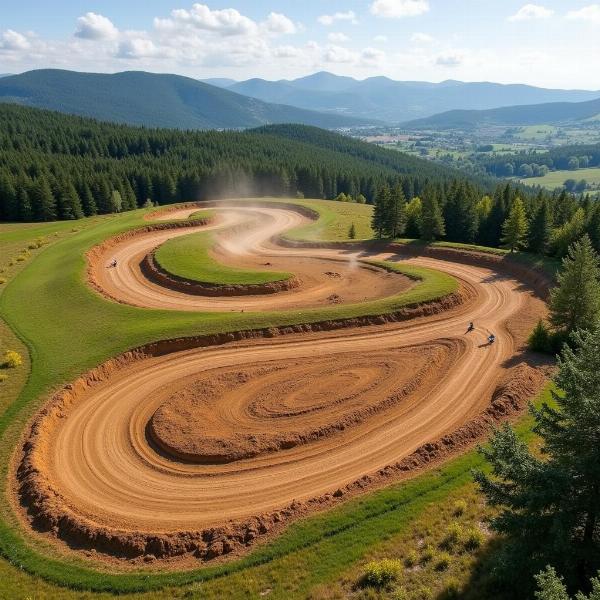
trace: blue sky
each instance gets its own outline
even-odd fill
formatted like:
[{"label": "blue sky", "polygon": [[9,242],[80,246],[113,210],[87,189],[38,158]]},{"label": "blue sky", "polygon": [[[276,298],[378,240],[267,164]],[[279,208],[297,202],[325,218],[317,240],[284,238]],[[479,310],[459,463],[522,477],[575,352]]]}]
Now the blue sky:
[{"label": "blue sky", "polygon": [[106,72],[132,69],[177,73],[199,78],[220,76],[241,79],[260,77],[271,79],[298,77],[321,69],[359,78],[383,74],[395,79],[439,81],[449,79],[519,82],[552,87],[576,87],[600,90],[600,4],[584,0],[541,0],[530,3],[519,0],[336,0],[320,1],[218,0],[195,3],[183,0],[112,1],[56,0],[52,2],[3,0],[0,6],[0,72],[19,72],[33,68],[54,67]]}]

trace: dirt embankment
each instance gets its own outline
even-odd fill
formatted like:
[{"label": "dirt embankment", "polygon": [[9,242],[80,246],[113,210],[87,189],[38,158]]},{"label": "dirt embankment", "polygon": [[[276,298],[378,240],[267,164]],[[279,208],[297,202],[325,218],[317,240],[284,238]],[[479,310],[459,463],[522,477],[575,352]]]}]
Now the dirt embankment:
[{"label": "dirt embankment", "polygon": [[300,282],[295,276],[284,280],[255,284],[212,284],[196,281],[175,275],[163,269],[156,260],[154,251],[145,255],[140,265],[141,272],[149,281],[166,288],[188,294],[203,296],[238,296],[271,294],[294,289],[300,286]]}]

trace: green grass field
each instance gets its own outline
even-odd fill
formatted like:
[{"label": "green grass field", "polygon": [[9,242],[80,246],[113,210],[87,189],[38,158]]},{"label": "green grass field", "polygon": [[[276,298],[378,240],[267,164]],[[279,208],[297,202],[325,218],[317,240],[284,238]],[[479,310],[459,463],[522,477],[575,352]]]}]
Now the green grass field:
[{"label": "green grass field", "polygon": [[212,256],[210,250],[214,244],[214,235],[209,232],[199,232],[169,240],[160,246],[155,252],[155,259],[163,269],[173,275],[197,282],[216,285],[237,285],[260,284],[289,279],[293,275],[283,272],[253,271],[228,267],[216,261]]},{"label": "green grass field", "polygon": [[[28,419],[42,403],[48,391],[114,355],[141,344],[160,339],[380,313],[445,295],[456,289],[456,280],[437,271],[389,263],[389,267],[419,280],[407,293],[374,302],[299,311],[264,313],[211,313],[203,314],[141,309],[111,302],[89,289],[84,280],[86,250],[118,232],[143,225],[143,210],[129,213],[67,223],[26,226],[0,226],[0,255],[13,265],[2,266],[9,281],[0,287],[0,314],[11,329],[0,326],[1,342],[31,356],[31,370],[27,361],[10,376],[11,386],[0,383],[1,407],[5,409],[0,418],[0,471],[5,495],[9,458]],[[53,547],[22,529],[8,501],[0,505],[0,598],[65,599],[110,598],[115,592],[135,599],[184,598],[257,598],[263,595],[280,599],[310,597],[352,572],[369,554],[378,552],[383,542],[403,536],[432,503],[443,503],[450,493],[458,493],[471,483],[470,469],[481,465],[481,458],[472,451],[431,472],[350,501],[330,511],[294,523],[273,542],[256,548],[245,558],[220,565],[184,572],[139,572],[117,573],[118,569],[97,570],[84,560],[58,556]],[[352,222],[368,236],[370,206],[307,200],[298,203],[320,211],[321,219],[303,230],[312,239],[344,240],[346,227]],[[38,248],[31,249],[24,261],[12,261],[11,256],[20,254],[42,235],[48,240]],[[528,436],[528,420],[520,425],[522,433]]]},{"label": "green grass field", "polygon": [[522,179],[522,183],[529,185],[538,185],[552,190],[558,187],[562,187],[566,179],[574,179],[578,181],[584,178],[590,184],[596,186],[600,185],[600,167],[594,167],[592,168],[586,168],[575,170],[568,170],[550,171],[543,177],[537,177]]}]

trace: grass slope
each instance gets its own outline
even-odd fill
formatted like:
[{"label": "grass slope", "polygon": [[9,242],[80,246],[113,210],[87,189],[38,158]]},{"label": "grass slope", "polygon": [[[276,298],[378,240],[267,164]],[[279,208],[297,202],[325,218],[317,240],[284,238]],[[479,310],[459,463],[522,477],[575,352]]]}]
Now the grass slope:
[{"label": "grass slope", "polygon": [[[108,598],[116,592],[138,600],[156,600],[160,598],[249,598],[268,592],[270,598],[299,598],[341,576],[385,539],[404,533],[431,503],[437,503],[470,482],[470,469],[481,466],[481,458],[473,451],[413,480],[350,501],[333,510],[292,524],[280,538],[238,561],[189,572],[137,573],[100,572],[73,558],[56,558],[45,544],[21,531],[6,501],[0,507],[0,597],[52,599]],[[47,245],[33,251],[28,260],[14,265],[13,278],[0,293],[0,312],[30,351],[33,369],[21,394],[0,416],[0,474],[5,483],[9,457],[28,417],[37,409],[46,391],[123,350],[145,342],[163,338],[384,311],[454,291],[457,281],[436,271],[393,264],[387,266],[422,280],[407,293],[386,300],[353,306],[260,315],[244,314],[194,314],[140,309],[109,302],[87,288],[84,279],[86,249],[119,232],[143,224],[143,210],[138,212],[81,221],[76,232],[63,223]],[[57,223],[32,226],[0,226],[2,233],[13,237],[6,243],[25,244],[39,235],[52,233]],[[351,210],[360,206],[329,202],[326,208]],[[347,218],[343,213],[336,217],[320,216],[333,225]],[[320,201],[301,201],[312,208],[320,206]],[[527,421],[520,427],[523,434],[529,430]],[[0,250],[4,249],[5,237],[0,242]]]},{"label": "grass slope", "polygon": [[567,179],[574,179],[578,181],[584,178],[590,184],[597,186],[600,185],[600,167],[594,167],[590,168],[584,168],[576,170],[565,170],[549,171],[545,176],[522,179],[521,182],[527,185],[541,186],[551,190],[561,187]]},{"label": "grass slope", "polygon": [[214,236],[208,232],[199,232],[169,240],[160,246],[155,252],[155,259],[162,268],[170,274],[190,280],[213,285],[238,285],[261,284],[289,279],[293,275],[283,272],[255,271],[229,267],[218,262],[212,257],[210,250],[214,244]]}]

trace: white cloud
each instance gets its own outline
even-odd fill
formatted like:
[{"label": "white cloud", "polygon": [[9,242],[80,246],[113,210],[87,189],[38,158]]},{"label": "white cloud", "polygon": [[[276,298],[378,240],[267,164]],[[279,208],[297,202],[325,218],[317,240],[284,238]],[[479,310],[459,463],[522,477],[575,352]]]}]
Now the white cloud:
[{"label": "white cloud", "polygon": [[108,18],[92,12],[89,12],[77,19],[77,28],[75,32],[75,36],[83,39],[92,40],[114,40],[118,35],[118,30]]},{"label": "white cloud", "polygon": [[286,16],[280,13],[271,12],[268,16],[265,24],[268,31],[278,34],[292,34],[296,32],[296,27],[292,21]]},{"label": "white cloud", "polygon": [[167,31],[171,30],[194,29],[213,32],[225,36],[232,36],[252,33],[257,30],[257,24],[251,19],[243,15],[235,9],[212,10],[206,5],[195,3],[190,10],[182,9],[172,10],[168,19],[154,18],[154,25],[156,29]]},{"label": "white cloud", "polygon": [[375,42],[380,43],[384,43],[388,41],[388,37],[384,35],[378,35],[373,38],[374,43]]},{"label": "white cloud", "polygon": [[5,50],[12,50],[17,51],[30,49],[30,42],[25,36],[13,30],[7,29],[0,37],[0,49]]},{"label": "white cloud", "polygon": [[349,41],[350,38],[345,34],[340,32],[333,32],[328,34],[328,40],[334,43],[341,43]]},{"label": "white cloud", "polygon": [[165,56],[166,54],[160,51],[151,40],[143,38],[134,37],[123,41],[118,45],[117,58],[134,59],[147,58],[161,56]]},{"label": "white cloud", "polygon": [[600,4],[593,4],[584,7],[578,10],[571,11],[567,13],[567,18],[574,20],[583,20],[592,23],[596,24],[600,24]]},{"label": "white cloud", "polygon": [[370,8],[370,12],[378,17],[391,18],[399,18],[417,16],[427,13],[430,9],[428,0],[375,0]]},{"label": "white cloud", "polygon": [[439,66],[450,67],[455,67],[460,65],[464,62],[464,57],[462,53],[455,51],[450,51],[438,55],[434,63]]},{"label": "white cloud", "polygon": [[357,52],[350,50],[346,48],[335,45],[331,45],[327,47],[323,58],[326,62],[333,63],[354,63],[359,57]]},{"label": "white cloud", "polygon": [[553,10],[543,6],[529,3],[523,6],[513,15],[508,18],[509,21],[521,21],[539,19],[545,19],[550,17],[554,14]]},{"label": "white cloud", "polygon": [[355,12],[351,10],[346,12],[338,12],[329,15],[325,14],[318,17],[317,21],[321,24],[326,26],[330,26],[336,21],[348,21],[354,24],[358,23]]},{"label": "white cloud", "polygon": [[415,32],[411,37],[411,41],[415,43],[430,43],[434,41],[434,38],[430,35],[425,33],[419,32]]}]

